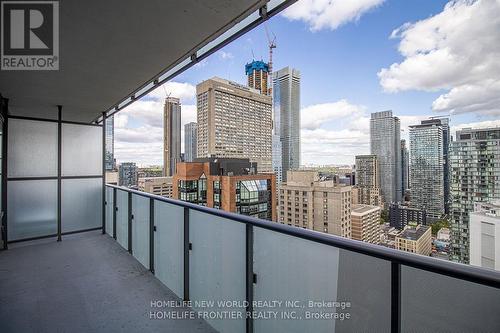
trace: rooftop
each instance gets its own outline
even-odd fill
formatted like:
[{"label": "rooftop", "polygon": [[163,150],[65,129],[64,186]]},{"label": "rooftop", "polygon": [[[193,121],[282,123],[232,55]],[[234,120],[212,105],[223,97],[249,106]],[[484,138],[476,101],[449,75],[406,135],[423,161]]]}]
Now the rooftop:
[{"label": "rooftop", "polygon": [[416,241],[416,240],[420,239],[425,232],[430,229],[430,226],[419,225],[416,227],[409,227],[407,226],[397,237]]},{"label": "rooftop", "polygon": [[358,214],[360,215],[369,212],[380,210],[380,207],[376,206],[367,205],[363,204],[356,204],[351,207],[351,214]]}]

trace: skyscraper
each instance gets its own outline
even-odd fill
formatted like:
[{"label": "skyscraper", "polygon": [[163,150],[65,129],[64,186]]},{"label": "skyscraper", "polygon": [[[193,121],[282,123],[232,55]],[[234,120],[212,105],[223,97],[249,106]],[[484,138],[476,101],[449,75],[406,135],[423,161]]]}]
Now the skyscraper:
[{"label": "skyscraper", "polygon": [[469,248],[470,238],[469,213],[474,212],[474,202],[485,203],[500,199],[500,188],[499,184],[500,174],[500,127],[495,128],[477,129],[464,129],[457,131],[455,141],[451,142],[450,149],[450,191],[451,205],[450,209],[452,242],[452,260],[468,264],[470,259]]},{"label": "skyscraper", "polygon": [[401,183],[402,196],[404,196],[406,191],[409,189],[409,152],[407,147],[406,146],[406,140],[402,139],[401,142],[401,157],[402,179],[402,185]]},{"label": "skyscraper", "polygon": [[273,171],[276,175],[277,186],[278,185],[283,181],[283,176],[282,153],[282,146],[281,141],[279,135],[273,134],[272,139],[272,165]]},{"label": "skyscraper", "polygon": [[106,121],[106,125],[105,148],[105,168],[108,172],[115,169],[114,156],[114,116],[111,116],[104,121]]},{"label": "skyscraper", "polygon": [[247,76],[248,80],[248,86],[254,89],[259,90],[261,94],[269,95],[268,82],[269,68],[268,64],[262,61],[255,61],[255,60],[250,63],[246,64],[245,68],[245,72]]},{"label": "skyscraper", "polygon": [[273,73],[273,80],[274,126],[276,129],[276,134],[279,135],[282,145],[282,163],[283,181],[286,181],[286,175],[288,170],[298,169],[300,165],[300,71],[289,67],[286,67]]},{"label": "skyscraper", "polygon": [[355,173],[356,185],[353,189],[353,201],[357,204],[362,204],[376,206],[382,206],[382,201],[380,189],[380,176],[377,155],[357,155],[355,158]]},{"label": "skyscraper", "polygon": [[449,154],[449,150],[451,139],[449,123],[449,118],[432,118],[434,119],[438,119],[441,121],[441,125],[443,132],[443,158],[444,166],[443,164],[444,172],[444,193],[445,213],[449,214],[450,200],[450,167]]},{"label": "skyscraper", "polygon": [[185,143],[184,147],[185,151],[185,162],[192,162],[197,156],[197,122],[191,122],[184,125],[184,133]]},{"label": "skyscraper", "polygon": [[180,99],[173,97],[169,97],[165,99],[164,112],[164,159],[163,157],[164,165],[164,176],[172,176],[175,172],[176,163],[181,161],[181,110]]},{"label": "skyscraper", "polygon": [[440,218],[444,213],[444,166],[443,143],[443,130],[440,119],[423,120],[420,125],[414,125],[410,126],[409,134],[410,140],[410,167],[411,191],[411,206],[415,208],[425,210],[428,216],[435,219]]},{"label": "skyscraper", "polygon": [[218,78],[212,78],[197,85],[197,125],[198,129],[197,146],[197,158],[210,157],[249,158],[251,162],[256,162],[260,172],[272,172],[272,110],[271,97],[261,94],[257,90],[226,80]]},{"label": "skyscraper", "polygon": [[382,196],[386,206],[392,202],[400,202],[402,197],[401,188],[402,177],[401,174],[401,163],[400,120],[392,115],[392,111],[376,112],[371,114],[370,125],[370,142],[371,154],[377,156],[379,162],[380,180]]}]

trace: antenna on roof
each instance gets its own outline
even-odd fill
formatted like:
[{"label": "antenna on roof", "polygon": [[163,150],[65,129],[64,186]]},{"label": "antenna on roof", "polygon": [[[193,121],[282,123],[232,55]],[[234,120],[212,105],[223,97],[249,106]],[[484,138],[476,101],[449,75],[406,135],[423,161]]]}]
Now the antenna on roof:
[{"label": "antenna on roof", "polygon": [[165,85],[162,85],[165,95],[166,96],[165,99],[169,98],[171,94],[171,92],[167,93],[167,91],[165,87]]}]

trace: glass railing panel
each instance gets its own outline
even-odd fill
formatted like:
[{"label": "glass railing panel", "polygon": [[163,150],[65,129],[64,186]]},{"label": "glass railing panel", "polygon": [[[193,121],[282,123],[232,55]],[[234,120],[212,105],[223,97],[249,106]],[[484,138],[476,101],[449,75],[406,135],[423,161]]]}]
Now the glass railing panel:
[{"label": "glass railing panel", "polygon": [[150,225],[149,221],[150,211],[150,199],[144,197],[136,194],[132,194],[132,213],[133,217],[132,222],[132,254],[142,265],[149,269],[149,252],[150,248],[149,244],[150,236]]},{"label": "glass railing panel", "polygon": [[8,144],[8,177],[40,177],[57,176],[58,128],[58,124],[53,122],[34,121],[30,120],[13,119],[9,119]]},{"label": "glass railing panel", "polygon": [[[254,322],[255,332],[360,332],[364,331],[377,332],[390,332],[390,263],[318,243],[260,228],[254,228],[254,271],[257,276],[257,282],[254,286],[254,313]],[[374,288],[381,290],[366,290]]]},{"label": "glass railing panel", "polygon": [[116,209],[117,207],[116,215],[116,238],[118,242],[123,248],[128,249],[128,193],[125,191],[117,189],[116,198]]},{"label": "glass railing panel", "polygon": [[52,235],[57,234],[57,180],[36,180],[22,181],[8,181],[8,203],[7,208],[9,213],[7,214],[8,232],[8,240],[13,240]]},{"label": "glass railing panel", "polygon": [[182,207],[155,200],[154,205],[154,223],[156,227],[156,232],[154,232],[154,260],[155,276],[179,297],[183,298],[184,258],[184,208]]},{"label": "glass railing panel", "polygon": [[391,332],[391,263],[388,261],[357,253],[348,250],[340,249],[337,294],[338,300],[342,301],[349,302],[351,306],[342,312],[350,314],[350,318],[346,320],[336,319],[336,330],[339,332]]},{"label": "glass railing panel", "polygon": [[113,211],[114,207],[113,188],[107,187],[106,188],[105,194],[106,196],[106,203],[107,203],[105,207],[106,211],[106,233],[112,237],[113,237]]},{"label": "glass railing panel", "polygon": [[61,213],[62,221],[62,232],[68,232],[77,231],[95,228],[102,226],[102,178],[89,179],[63,179],[61,184],[62,188],[62,193],[61,199],[62,209]]},{"label": "glass railing panel", "polygon": [[246,248],[245,244],[246,234],[246,226],[242,223],[197,211],[189,210],[189,237],[192,244],[192,251],[190,251],[190,300],[195,301],[211,301],[215,303],[205,306],[194,306],[195,310],[221,314],[228,310],[242,313],[242,318],[228,319],[221,319],[203,318],[214,328],[220,332],[245,332],[245,307],[235,307],[226,308],[219,302],[238,302],[242,304],[246,299],[246,276],[245,272],[246,266]]},{"label": "glass railing panel", "polygon": [[406,266],[401,267],[401,332],[500,332],[500,316],[498,310],[500,306],[500,289],[490,287],[459,279],[437,274]]}]

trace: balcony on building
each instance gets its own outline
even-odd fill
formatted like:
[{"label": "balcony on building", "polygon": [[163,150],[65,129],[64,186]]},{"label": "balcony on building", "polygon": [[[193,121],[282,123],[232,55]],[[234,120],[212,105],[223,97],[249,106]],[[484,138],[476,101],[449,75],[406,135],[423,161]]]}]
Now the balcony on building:
[{"label": "balcony on building", "polygon": [[[106,119],[216,51],[230,41],[280,12],[295,1],[148,1],[60,2],[60,27],[61,65],[59,71],[2,71],[0,77],[2,145],[2,250],[0,254],[0,332],[397,332],[500,332],[500,275],[491,270],[448,262],[212,208],[105,183],[105,156],[104,152]],[[201,301],[215,302],[211,307]]]}]

